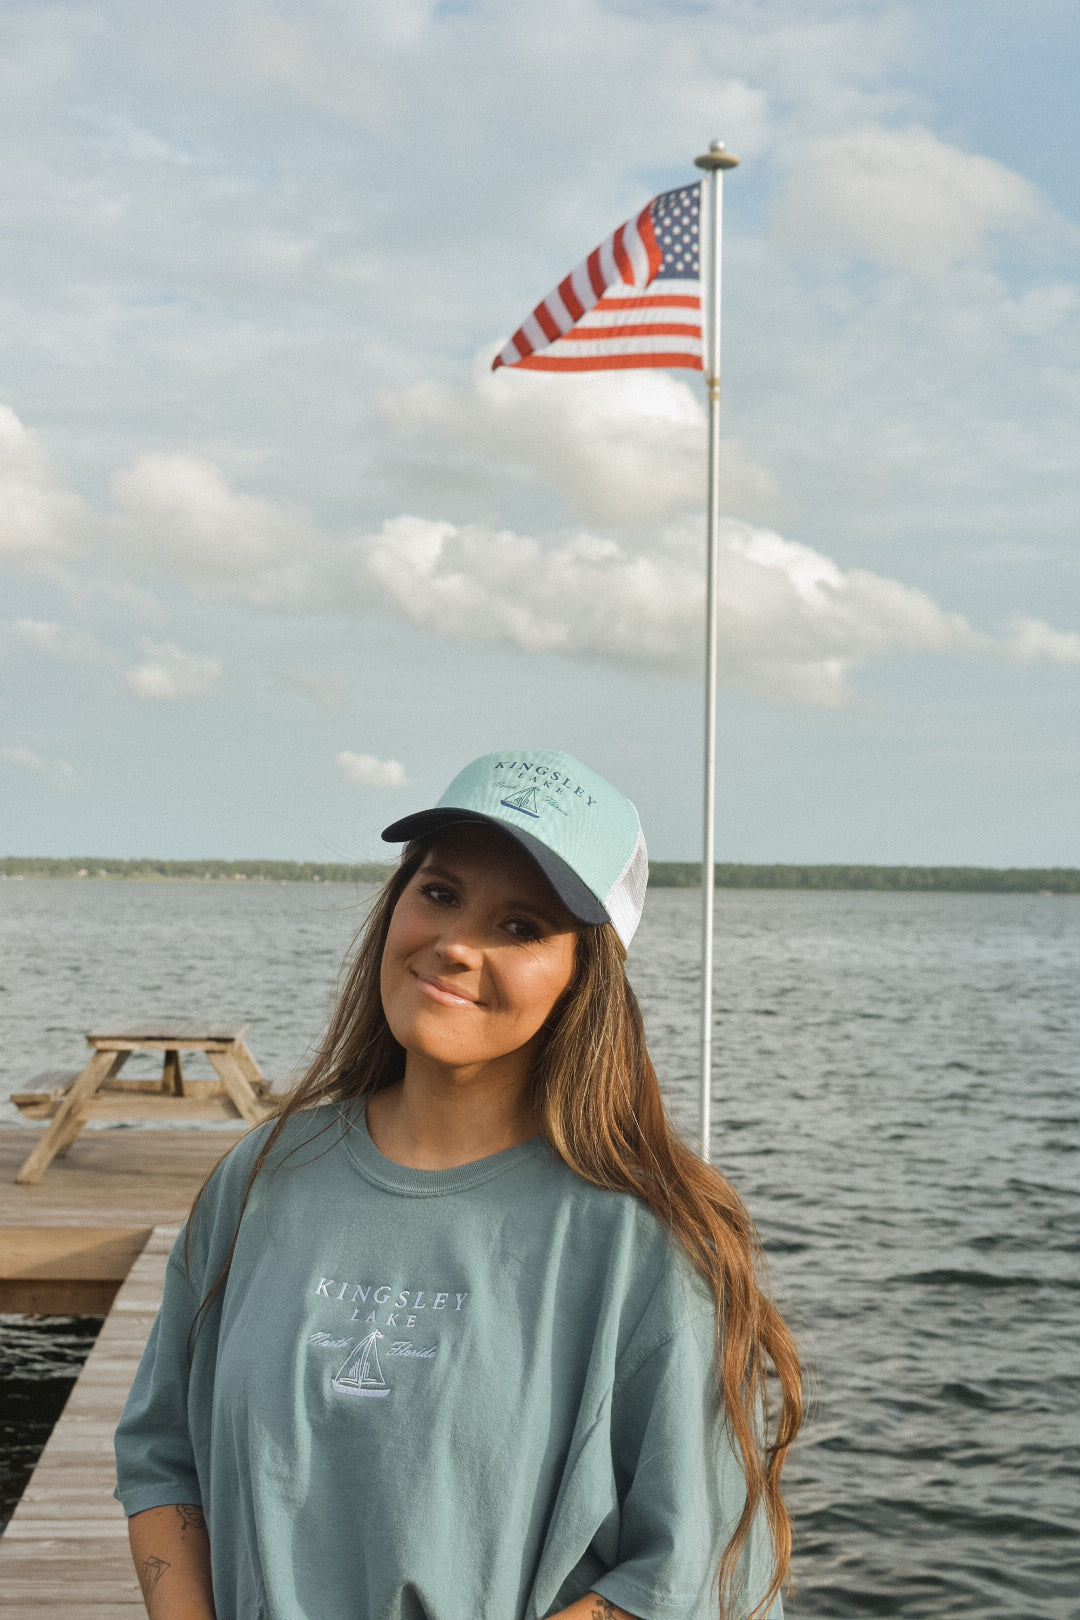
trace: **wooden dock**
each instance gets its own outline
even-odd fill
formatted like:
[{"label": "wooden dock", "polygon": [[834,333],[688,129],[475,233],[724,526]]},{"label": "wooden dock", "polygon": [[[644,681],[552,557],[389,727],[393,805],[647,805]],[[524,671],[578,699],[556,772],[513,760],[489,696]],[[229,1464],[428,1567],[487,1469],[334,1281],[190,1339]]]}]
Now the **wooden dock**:
[{"label": "wooden dock", "polygon": [[138,1227],[181,1223],[205,1175],[248,1127],[238,1118],[235,1130],[105,1129],[86,1128],[64,1157],[54,1160],[40,1184],[17,1186],[14,1178],[37,1134],[25,1128],[0,1129],[0,1226],[51,1227],[61,1226]]},{"label": "wooden dock", "polygon": [[166,1259],[177,1231],[203,1178],[237,1137],[233,1134],[169,1130],[86,1130],[37,1186],[15,1186],[14,1177],[33,1139],[30,1131],[0,1129],[0,1311],[107,1313],[105,1322],[11,1521],[0,1538],[0,1607],[6,1620],[57,1620],[77,1614],[89,1620],[135,1620],[145,1612],[129,1555],[124,1515],[111,1495],[115,1484],[112,1435],[160,1300]]}]

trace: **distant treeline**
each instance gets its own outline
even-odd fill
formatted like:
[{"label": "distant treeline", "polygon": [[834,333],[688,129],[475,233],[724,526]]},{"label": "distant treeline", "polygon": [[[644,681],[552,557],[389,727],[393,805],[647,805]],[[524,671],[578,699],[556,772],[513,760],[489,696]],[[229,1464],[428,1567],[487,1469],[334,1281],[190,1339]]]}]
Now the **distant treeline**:
[{"label": "distant treeline", "polygon": [[[717,863],[716,886],[727,889],[866,890],[904,892],[1080,893],[1080,869],[833,865],[749,864]],[[59,878],[212,881],[380,883],[393,868],[387,863],[356,864],[259,860],[236,861],[114,860],[93,857],[63,858],[0,857],[0,878]],[[654,887],[699,888],[700,865],[692,862],[652,862],[649,881]]]},{"label": "distant treeline", "polygon": [[229,861],[212,859],[183,861],[142,859],[122,860],[91,857],[73,858],[32,858],[0,857],[0,877],[114,879],[153,881],[158,880],[285,882],[382,882],[393,868],[384,862],[363,864],[248,860]]},{"label": "distant treeline", "polygon": [[[731,889],[868,890],[898,892],[1080,893],[1080,869],[996,868],[971,867],[756,864],[717,863],[715,870],[717,888]],[[650,865],[650,884],[659,887],[700,888],[701,863],[679,862],[655,862]]]}]

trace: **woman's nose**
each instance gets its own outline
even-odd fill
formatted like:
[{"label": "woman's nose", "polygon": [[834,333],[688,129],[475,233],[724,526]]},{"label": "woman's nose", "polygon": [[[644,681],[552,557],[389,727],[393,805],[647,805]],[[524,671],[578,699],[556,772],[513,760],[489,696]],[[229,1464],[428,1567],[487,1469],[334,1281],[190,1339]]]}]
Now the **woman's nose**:
[{"label": "woman's nose", "polygon": [[448,962],[460,963],[471,966],[477,965],[482,955],[481,943],[475,930],[469,927],[462,917],[458,916],[444,928],[434,943],[438,955]]}]

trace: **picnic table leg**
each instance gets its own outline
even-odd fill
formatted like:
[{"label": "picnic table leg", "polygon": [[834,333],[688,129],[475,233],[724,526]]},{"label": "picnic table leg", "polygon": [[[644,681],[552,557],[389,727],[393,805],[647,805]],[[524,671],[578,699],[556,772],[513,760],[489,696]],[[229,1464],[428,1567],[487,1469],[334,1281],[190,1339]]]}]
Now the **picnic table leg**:
[{"label": "picnic table leg", "polygon": [[103,1081],[116,1075],[131,1054],[126,1051],[116,1052],[96,1050],[84,1069],[72,1083],[48,1128],[40,1137],[16,1176],[16,1182],[21,1185],[36,1185],[55,1156],[66,1151],[78,1136],[84,1123],[83,1107],[96,1092]]},{"label": "picnic table leg", "polygon": [[251,1126],[262,1124],[270,1111],[256,1096],[241,1065],[232,1051],[210,1051],[206,1054],[222,1081],[226,1091],[241,1117]]},{"label": "picnic table leg", "polygon": [[179,1049],[167,1049],[165,1053],[161,1088],[163,1093],[178,1096],[185,1096],[184,1089],[181,1056]]},{"label": "picnic table leg", "polygon": [[[53,1155],[54,1158],[66,1158],[86,1122],[87,1114],[84,1112],[88,1098],[84,1097],[80,1106],[70,1116]],[[90,1096],[96,1095],[101,1086],[116,1075],[124,1065],[131,1052],[112,1053],[113,1060],[108,1069]]]},{"label": "picnic table leg", "polygon": [[256,1093],[269,1091],[270,1087],[253,1055],[247,1047],[244,1041],[241,1039],[236,1041],[232,1049],[232,1054],[249,1084]]}]

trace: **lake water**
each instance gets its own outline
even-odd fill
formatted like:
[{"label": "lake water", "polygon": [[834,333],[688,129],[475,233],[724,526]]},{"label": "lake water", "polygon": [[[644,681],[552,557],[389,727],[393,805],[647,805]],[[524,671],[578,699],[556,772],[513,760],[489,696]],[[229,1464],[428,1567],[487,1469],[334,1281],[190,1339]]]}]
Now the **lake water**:
[{"label": "lake water", "polygon": [[24,1489],[100,1329],[99,1317],[31,1317],[0,1313],[0,1528],[6,1525]]},{"label": "lake water", "polygon": [[[816,1406],[787,1478],[798,1543],[789,1617],[1010,1617],[1014,1620],[1078,1620],[1080,1604],[1080,898],[727,891],[718,893],[714,1157],[747,1198],[770,1252],[776,1293],[799,1332]],[[300,1068],[329,1008],[341,955],[364,915],[358,892],[341,886],[11,881],[0,883],[0,1098],[23,1086],[37,1069],[81,1063],[84,1029],[153,1012],[249,1018],[251,1047],[270,1076]],[[692,1134],[695,1116],[698,895],[654,889],[630,961],[675,1121]]]}]

